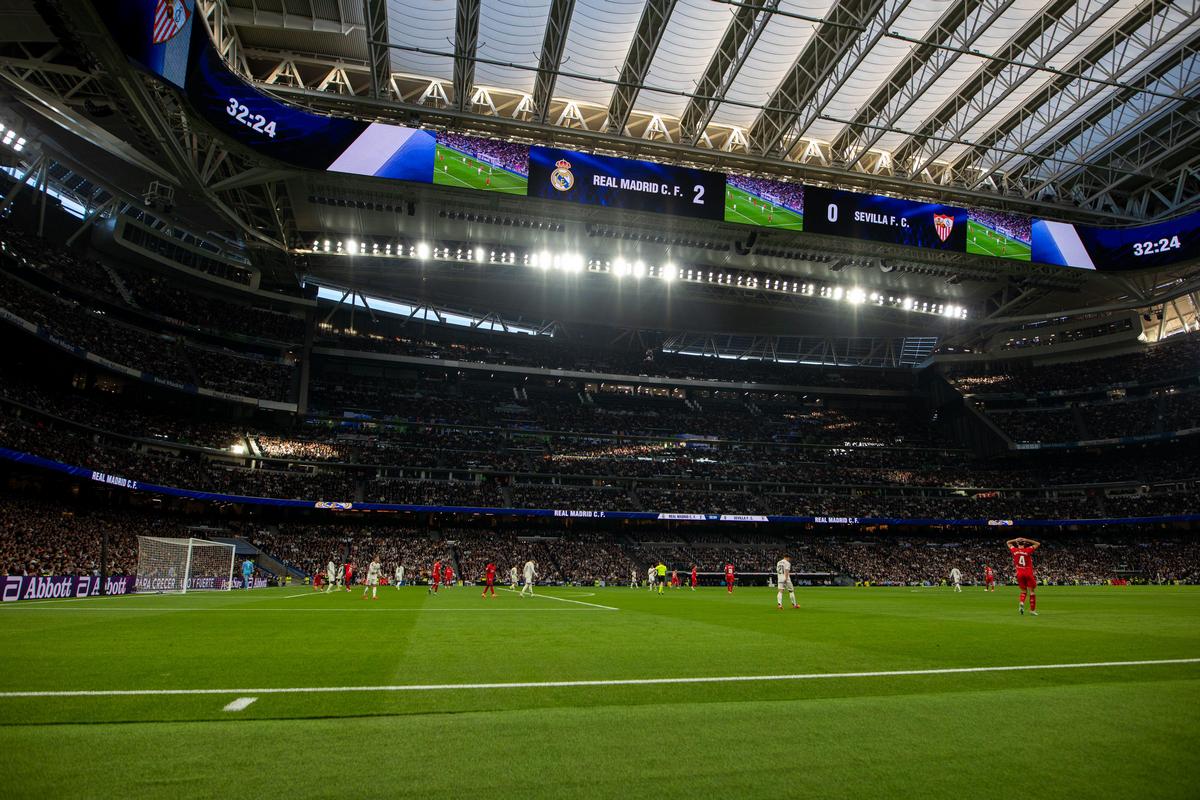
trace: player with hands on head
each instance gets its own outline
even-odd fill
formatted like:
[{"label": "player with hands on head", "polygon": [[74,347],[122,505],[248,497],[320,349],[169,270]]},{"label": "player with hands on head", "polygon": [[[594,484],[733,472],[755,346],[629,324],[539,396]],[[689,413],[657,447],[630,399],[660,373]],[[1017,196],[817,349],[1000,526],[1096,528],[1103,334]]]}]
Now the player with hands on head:
[{"label": "player with hands on head", "polygon": [[1037,583],[1033,565],[1033,552],[1040,547],[1040,542],[1024,537],[1017,537],[1006,542],[1011,553],[1016,571],[1017,582],[1020,590],[1019,601],[1019,614],[1024,614],[1026,594],[1029,594],[1031,615],[1037,616],[1036,605],[1036,587]]}]

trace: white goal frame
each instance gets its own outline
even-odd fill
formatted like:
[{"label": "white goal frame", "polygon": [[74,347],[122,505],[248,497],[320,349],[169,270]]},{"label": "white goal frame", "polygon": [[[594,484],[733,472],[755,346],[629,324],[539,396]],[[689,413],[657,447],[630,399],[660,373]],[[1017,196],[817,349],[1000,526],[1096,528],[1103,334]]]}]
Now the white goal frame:
[{"label": "white goal frame", "polygon": [[[138,536],[138,560],[135,593],[176,593],[185,594],[190,590],[232,590],[237,548],[234,544],[195,538],[179,538]],[[215,577],[224,577],[224,586],[202,587],[191,587],[195,562],[194,556],[199,548],[222,559],[222,563],[215,565],[224,573]],[[155,564],[149,552],[151,547],[162,548],[174,548],[175,561],[165,560]],[[161,576],[161,570],[164,566],[170,570],[182,565],[182,579],[177,571],[168,577]],[[224,568],[223,557],[217,554],[222,550],[228,551],[228,568]]]}]

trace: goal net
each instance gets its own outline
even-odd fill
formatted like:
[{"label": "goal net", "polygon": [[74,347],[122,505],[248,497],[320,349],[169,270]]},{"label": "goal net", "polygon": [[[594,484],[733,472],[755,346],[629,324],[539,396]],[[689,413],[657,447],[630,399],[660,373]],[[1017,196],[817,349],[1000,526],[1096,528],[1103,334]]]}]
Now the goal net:
[{"label": "goal net", "polygon": [[150,592],[186,592],[190,590],[231,590],[235,556],[235,545],[192,538],[171,538],[139,536],[137,575],[135,591],[139,593]]}]

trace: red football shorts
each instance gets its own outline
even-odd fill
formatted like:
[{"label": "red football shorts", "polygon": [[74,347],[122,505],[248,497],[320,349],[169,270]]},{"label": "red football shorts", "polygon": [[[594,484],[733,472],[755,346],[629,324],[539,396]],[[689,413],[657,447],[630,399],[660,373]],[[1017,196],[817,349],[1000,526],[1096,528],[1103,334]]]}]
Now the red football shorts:
[{"label": "red football shorts", "polygon": [[1019,588],[1032,590],[1036,588],[1037,582],[1034,573],[1031,572],[1027,573],[1017,573],[1017,581]]}]

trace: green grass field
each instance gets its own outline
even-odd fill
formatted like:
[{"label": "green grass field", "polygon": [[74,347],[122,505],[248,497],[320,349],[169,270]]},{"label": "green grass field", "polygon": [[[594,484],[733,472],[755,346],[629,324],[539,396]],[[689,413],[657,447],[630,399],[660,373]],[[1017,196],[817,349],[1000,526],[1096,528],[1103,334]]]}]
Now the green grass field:
[{"label": "green grass field", "polygon": [[[1015,587],[988,594],[979,589],[799,589],[801,611],[776,611],[772,589],[674,591],[662,597],[631,589],[547,589],[530,599],[503,590],[494,601],[462,586],[430,598],[424,588],[382,588],[379,601],[362,601],[357,593],[317,594],[300,588],[3,604],[0,611],[0,739],[7,796],[168,797],[332,797],[425,796],[436,790],[538,797],[679,797],[788,795],[841,797],[1108,796],[1196,797],[1195,768],[1200,737],[1200,590],[1189,588],[1042,588],[1039,618],[1016,615]],[[1189,663],[897,675],[844,675],[887,671],[1072,664],[1193,658]],[[181,690],[178,694],[16,697],[13,692],[89,691]],[[713,677],[751,680],[638,684],[627,681]],[[258,698],[242,711],[222,710],[242,696]],[[591,685],[545,685],[561,681],[616,682]]]},{"label": "green grass field", "polygon": [[480,190],[499,192],[523,196],[527,195],[528,179],[478,160],[439,143],[436,147],[437,156],[435,162],[433,184]]},{"label": "green grass field", "polygon": [[744,190],[730,186],[726,186],[725,222],[780,228],[797,231],[803,231],[803,215],[784,207],[769,203],[751,195]]},{"label": "green grass field", "polygon": [[1031,246],[1010,237],[1004,236],[975,221],[968,221],[967,253],[972,254],[1027,261],[1031,261]]}]

